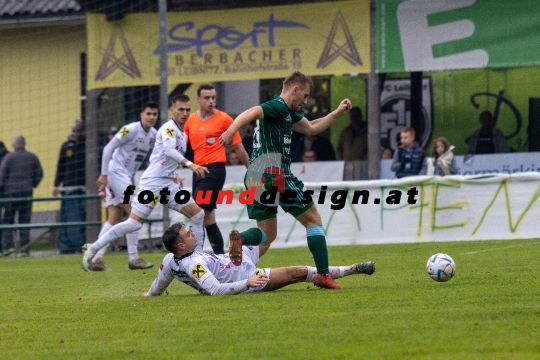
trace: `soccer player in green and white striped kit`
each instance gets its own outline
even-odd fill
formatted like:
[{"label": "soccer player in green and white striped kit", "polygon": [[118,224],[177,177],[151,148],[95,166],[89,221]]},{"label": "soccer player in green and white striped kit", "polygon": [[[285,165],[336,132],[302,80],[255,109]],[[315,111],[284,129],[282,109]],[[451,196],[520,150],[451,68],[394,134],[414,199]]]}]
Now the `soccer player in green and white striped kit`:
[{"label": "soccer player in green and white striped kit", "polygon": [[[349,99],[344,99],[334,111],[319,119],[309,121],[298,111],[306,104],[313,85],[312,80],[297,70],[284,80],[281,94],[262,104],[251,108],[239,115],[228,129],[220,138],[220,143],[225,146],[230,144],[235,133],[243,126],[257,119],[253,142],[253,150],[245,180],[246,189],[256,185],[259,192],[277,187],[279,194],[279,206],[292,215],[306,228],[308,246],[313,256],[318,273],[314,280],[314,285],[330,289],[341,289],[340,285],[336,284],[329,274],[328,254],[325,235],[323,230],[321,218],[312,200],[304,195],[305,188],[303,183],[292,174],[290,168],[290,149],[292,130],[308,135],[316,135],[327,129],[334,121],[352,107]],[[260,198],[256,195],[256,201],[248,206],[249,218],[257,220],[257,228],[252,228],[240,233],[236,230],[231,231],[229,251],[232,263],[239,266],[242,261],[242,245],[269,245],[277,237],[277,203],[272,206],[257,202]],[[294,196],[283,197],[284,192]]]}]

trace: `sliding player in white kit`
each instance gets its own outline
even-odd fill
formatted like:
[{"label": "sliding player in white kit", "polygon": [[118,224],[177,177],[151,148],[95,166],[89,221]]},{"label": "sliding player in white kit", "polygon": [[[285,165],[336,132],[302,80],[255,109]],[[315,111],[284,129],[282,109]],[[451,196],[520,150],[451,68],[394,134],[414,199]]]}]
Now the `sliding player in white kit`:
[{"label": "sliding player in white kit", "polygon": [[[197,241],[193,233],[186,228],[183,223],[175,223],[166,230],[163,236],[164,247],[171,252],[165,256],[156,277],[145,296],[152,296],[161,295],[167,288],[174,278],[190,286],[203,294],[214,295],[230,295],[234,294],[267,291],[272,291],[294,283],[303,282],[312,282],[317,274],[317,268],[308,266],[294,266],[278,268],[256,268],[260,256],[265,254],[269,246],[244,246],[242,261],[239,266],[234,265],[229,256],[221,254],[204,253],[197,250]],[[329,272],[333,279],[355,274],[363,274],[370,275],[375,272],[375,266],[373,261],[346,266],[329,266]]]},{"label": "sliding player in white kit", "polygon": [[[101,174],[96,183],[99,192],[105,189],[105,199],[108,217],[100,232],[98,237],[102,236],[114,225],[121,221],[124,211],[129,215],[131,211],[131,205],[123,203],[123,193],[128,186],[134,184],[133,177],[153,147],[155,142],[157,130],[153,128],[158,118],[158,103],[150,101],[143,105],[140,115],[140,121],[133,122],[122,127],[109,142],[103,150],[101,169]],[[138,257],[138,231],[126,235],[126,239],[129,257],[129,268],[133,270],[149,268],[154,265]],[[108,246],[103,246],[94,256],[89,267],[91,271],[104,271],[108,269],[103,261],[103,257]]]},{"label": "sliding player in white kit", "polygon": [[[191,111],[189,96],[183,94],[173,97],[171,107],[172,119],[161,126],[157,133],[155,146],[151,156],[149,166],[144,172],[139,182],[138,191],[131,203],[131,212],[129,218],[123,222],[115,225],[92,244],[84,244],[82,264],[84,270],[90,270],[92,259],[99,250],[120,237],[140,229],[158,201],[172,209],[181,213],[190,219],[190,227],[197,239],[197,248],[202,251],[204,240],[204,229],[203,224],[204,212],[191,198],[185,203],[179,204],[174,198],[176,193],[182,190],[176,173],[179,163],[189,168],[202,178],[208,172],[207,168],[199,166],[184,158],[186,149],[187,137],[182,129]],[[124,200],[128,199],[136,188],[132,186],[124,190]],[[150,194],[152,198],[145,205],[138,198],[148,198],[141,193]]]}]

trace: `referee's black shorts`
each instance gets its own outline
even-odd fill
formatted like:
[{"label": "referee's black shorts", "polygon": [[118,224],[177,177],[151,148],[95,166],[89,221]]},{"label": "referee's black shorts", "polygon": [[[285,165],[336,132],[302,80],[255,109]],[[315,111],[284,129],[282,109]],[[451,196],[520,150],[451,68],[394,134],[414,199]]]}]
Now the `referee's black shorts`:
[{"label": "referee's black shorts", "polygon": [[197,200],[197,191],[202,190],[205,192],[201,195],[204,199],[207,190],[212,190],[212,194],[210,202],[207,204],[198,204],[203,210],[211,211],[217,208],[217,200],[219,191],[222,190],[225,182],[226,174],[225,163],[214,163],[207,165],[202,165],[208,168],[209,172],[202,178],[198,177],[195,173],[193,173],[192,196],[194,200]]}]

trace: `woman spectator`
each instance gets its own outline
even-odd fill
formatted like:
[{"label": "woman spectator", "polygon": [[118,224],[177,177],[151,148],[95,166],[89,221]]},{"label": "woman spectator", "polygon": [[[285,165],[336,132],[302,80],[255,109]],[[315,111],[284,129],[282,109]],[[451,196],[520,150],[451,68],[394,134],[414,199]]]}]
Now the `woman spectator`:
[{"label": "woman spectator", "polygon": [[431,156],[427,161],[427,175],[432,175],[441,176],[457,174],[458,172],[455,161],[453,152],[454,146],[451,146],[446,138],[442,137],[438,137],[433,143],[432,151]]}]

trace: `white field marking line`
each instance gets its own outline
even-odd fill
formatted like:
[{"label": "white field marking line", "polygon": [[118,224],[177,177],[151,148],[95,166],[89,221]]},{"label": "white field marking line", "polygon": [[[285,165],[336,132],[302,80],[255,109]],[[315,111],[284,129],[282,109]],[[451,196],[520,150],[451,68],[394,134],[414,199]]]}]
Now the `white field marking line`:
[{"label": "white field marking line", "polygon": [[[488,249],[475,251],[464,253],[461,255],[472,255],[485,252],[496,251],[508,249],[521,246],[525,244],[520,244],[518,245],[513,245],[504,247]],[[532,244],[538,244],[538,242],[532,242]]]}]

